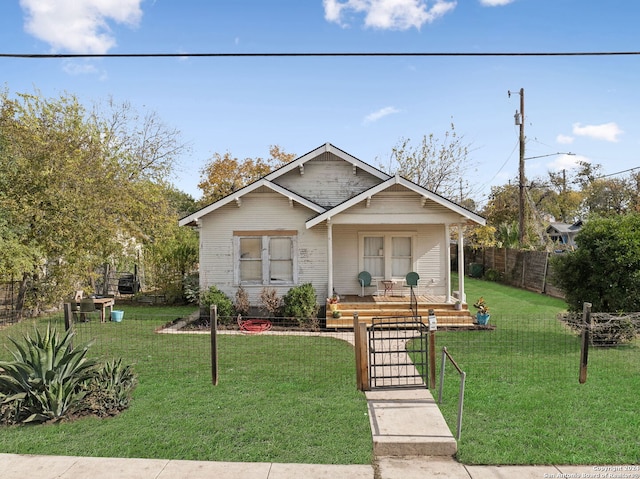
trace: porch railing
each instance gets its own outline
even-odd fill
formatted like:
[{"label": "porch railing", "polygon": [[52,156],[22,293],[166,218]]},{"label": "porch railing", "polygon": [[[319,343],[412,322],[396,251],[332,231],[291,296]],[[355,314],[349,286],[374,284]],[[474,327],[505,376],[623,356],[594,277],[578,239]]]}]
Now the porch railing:
[{"label": "porch railing", "polygon": [[412,313],[412,315],[415,321],[419,316],[418,307],[418,303],[416,295],[413,286],[410,289],[410,309]]}]

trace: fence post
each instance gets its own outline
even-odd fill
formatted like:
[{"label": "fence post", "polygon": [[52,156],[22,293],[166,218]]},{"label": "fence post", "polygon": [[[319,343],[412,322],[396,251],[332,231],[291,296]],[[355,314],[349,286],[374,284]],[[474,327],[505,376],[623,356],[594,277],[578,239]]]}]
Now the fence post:
[{"label": "fence post", "polygon": [[354,344],[355,359],[356,373],[356,385],[358,390],[362,391],[362,384],[363,380],[362,375],[362,367],[361,344],[360,337],[361,331],[359,327],[358,313],[354,311],[353,316]]},{"label": "fence post", "polygon": [[368,371],[369,367],[367,351],[367,325],[364,323],[359,323],[360,351],[360,366],[361,370],[360,374],[361,380],[361,386],[360,390],[365,391],[370,390],[370,383]]},{"label": "fence post", "polygon": [[429,309],[429,370],[428,376],[429,376],[429,389],[435,389],[436,385],[436,350],[435,352],[436,344],[436,338],[437,322],[434,309]]},{"label": "fence post", "polygon": [[212,384],[217,387],[218,384],[218,359],[217,336],[217,305],[214,304],[210,306],[211,339],[211,364]]},{"label": "fence post", "polygon": [[[73,332],[73,315],[70,303],[64,303],[64,315],[65,327],[65,331],[69,331]],[[73,346],[72,340],[69,344],[69,348],[72,349],[72,344]]]},{"label": "fence post", "polygon": [[591,315],[591,310],[592,304],[585,302],[583,305],[583,327],[582,334],[580,363],[579,382],[580,384],[584,384],[587,379],[588,353],[590,338],[590,332],[592,324]]}]

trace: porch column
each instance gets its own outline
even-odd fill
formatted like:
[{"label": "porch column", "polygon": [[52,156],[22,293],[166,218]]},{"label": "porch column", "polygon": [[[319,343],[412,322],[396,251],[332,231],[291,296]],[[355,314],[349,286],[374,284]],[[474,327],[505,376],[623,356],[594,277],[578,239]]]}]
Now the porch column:
[{"label": "porch column", "polygon": [[329,217],[327,220],[327,242],[328,240],[327,249],[327,276],[328,286],[327,297],[331,297],[333,293],[334,286],[333,285],[333,265],[332,226],[331,222]]},{"label": "porch column", "polygon": [[451,278],[451,250],[450,246],[451,232],[450,224],[446,223],[445,226],[445,236],[447,245],[446,252],[445,279],[445,302],[450,303],[452,302],[451,295],[452,297]]},{"label": "porch column", "polygon": [[464,289],[464,227],[462,223],[458,223],[458,284],[459,298],[458,298],[462,303],[466,302],[466,295]]}]

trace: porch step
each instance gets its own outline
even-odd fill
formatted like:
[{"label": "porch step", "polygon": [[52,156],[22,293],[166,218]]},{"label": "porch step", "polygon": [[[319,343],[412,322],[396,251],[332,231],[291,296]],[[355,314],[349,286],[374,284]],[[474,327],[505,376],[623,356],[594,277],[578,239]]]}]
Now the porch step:
[{"label": "porch step", "polygon": [[[396,317],[409,316],[412,314],[408,303],[404,304],[396,302],[392,303],[341,303],[338,310],[341,312],[341,318],[333,318],[331,310],[326,312],[326,328],[353,328],[353,319],[354,313],[358,313],[359,322],[371,325],[372,318],[385,317]],[[474,324],[474,319],[471,313],[465,308],[456,311],[453,305],[444,303],[446,304],[430,304],[429,306],[421,305],[417,313],[422,316],[424,322],[427,320],[428,310],[433,309],[436,316],[438,325],[452,327],[459,327],[470,326]]]},{"label": "porch step", "polygon": [[418,389],[399,389],[366,391],[366,395],[368,403],[373,442],[374,455],[379,456],[453,456],[457,451],[457,443],[429,390],[425,388]]}]

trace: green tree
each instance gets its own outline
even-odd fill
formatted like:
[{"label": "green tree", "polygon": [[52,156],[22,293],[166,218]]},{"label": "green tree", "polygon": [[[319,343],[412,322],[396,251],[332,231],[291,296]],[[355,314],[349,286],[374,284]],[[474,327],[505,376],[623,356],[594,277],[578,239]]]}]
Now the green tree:
[{"label": "green tree", "polygon": [[201,203],[205,205],[216,201],[232,193],[264,176],[274,169],[291,161],[295,158],[295,154],[287,153],[277,145],[272,145],[269,150],[270,158],[266,160],[261,158],[247,158],[240,160],[228,152],[223,154],[215,153],[205,166],[200,170],[201,180],[197,187],[202,191]]},{"label": "green tree", "polygon": [[[31,265],[22,264],[18,311],[26,300],[33,307],[58,302],[79,284],[95,284],[98,266],[118,261],[140,245],[153,241],[167,225],[176,221],[176,215],[167,196],[167,179],[181,149],[176,132],[167,128],[153,115],[135,116],[128,105],[118,106],[111,102],[107,105],[108,113],[101,113],[97,107],[89,113],[73,95],[63,95],[58,98],[43,98],[37,94],[18,94],[11,98],[6,90],[0,96],[0,183],[3,188],[0,194],[0,210],[5,216],[6,226],[0,230],[3,239],[25,253],[20,257],[35,259]],[[9,273],[9,266],[6,261],[0,273]],[[28,290],[33,292],[31,298],[26,294]]]},{"label": "green tree", "polygon": [[567,302],[571,310],[580,311],[584,302],[591,302],[593,312],[627,312],[640,311],[640,226],[640,214],[635,213],[616,217],[594,218],[586,223],[576,237],[577,250],[553,257],[554,278],[557,284],[565,293]]}]

